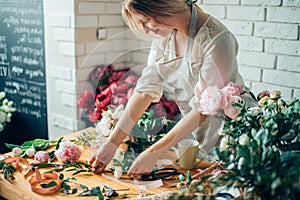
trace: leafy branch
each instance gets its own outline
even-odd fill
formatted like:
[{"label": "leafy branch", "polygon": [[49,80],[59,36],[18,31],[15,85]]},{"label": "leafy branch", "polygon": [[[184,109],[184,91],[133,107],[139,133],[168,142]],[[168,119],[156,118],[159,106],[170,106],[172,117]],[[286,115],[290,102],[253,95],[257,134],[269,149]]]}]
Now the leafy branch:
[{"label": "leafy branch", "polygon": [[10,164],[6,164],[5,162],[0,162],[0,170],[3,170],[4,178],[7,180],[14,180],[15,178],[13,174],[16,170],[17,169]]}]

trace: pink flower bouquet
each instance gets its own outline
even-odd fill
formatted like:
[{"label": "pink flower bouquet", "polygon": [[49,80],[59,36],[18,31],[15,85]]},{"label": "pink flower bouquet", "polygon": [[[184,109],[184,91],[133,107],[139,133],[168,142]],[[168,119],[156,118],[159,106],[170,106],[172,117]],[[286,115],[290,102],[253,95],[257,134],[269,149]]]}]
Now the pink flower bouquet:
[{"label": "pink flower bouquet", "polygon": [[235,106],[237,103],[241,103],[242,101],[243,86],[230,82],[224,88],[220,89],[216,86],[208,86],[203,92],[200,97],[199,102],[199,106],[198,111],[206,115],[215,115],[221,109],[223,109],[226,116],[231,117],[229,118],[235,119],[239,113],[240,112],[240,108]]}]

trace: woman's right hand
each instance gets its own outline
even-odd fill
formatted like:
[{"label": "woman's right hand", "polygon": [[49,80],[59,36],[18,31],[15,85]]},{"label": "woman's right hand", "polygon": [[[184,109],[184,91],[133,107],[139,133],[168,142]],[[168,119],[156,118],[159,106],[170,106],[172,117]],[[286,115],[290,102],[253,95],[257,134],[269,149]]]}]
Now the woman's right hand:
[{"label": "woman's right hand", "polygon": [[94,162],[94,166],[93,169],[94,173],[99,174],[97,173],[102,173],[106,167],[110,162],[112,159],[114,155],[116,150],[119,147],[109,141],[107,141],[101,145],[98,149],[97,151],[90,160],[89,163],[91,166]]}]

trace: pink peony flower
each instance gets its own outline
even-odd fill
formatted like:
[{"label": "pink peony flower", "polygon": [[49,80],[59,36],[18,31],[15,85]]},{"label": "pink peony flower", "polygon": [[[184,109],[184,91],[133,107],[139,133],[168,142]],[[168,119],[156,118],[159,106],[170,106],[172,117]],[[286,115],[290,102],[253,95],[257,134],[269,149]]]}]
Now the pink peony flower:
[{"label": "pink peony flower", "polygon": [[242,98],[239,96],[232,96],[227,103],[227,104],[224,109],[224,111],[225,115],[231,118],[232,119],[236,119],[236,118],[239,113],[241,109],[240,107],[236,107],[235,104],[242,102]]},{"label": "pink peony flower", "polygon": [[222,90],[222,91],[225,95],[227,100],[228,100],[232,97],[230,96],[240,96],[243,91],[243,86],[241,85],[236,84],[232,82],[229,82]]},{"label": "pink peony flower", "polygon": [[80,147],[73,143],[69,141],[64,141],[66,142],[61,142],[59,147],[55,152],[55,156],[56,156],[58,160],[63,161],[78,161],[81,155],[82,150],[81,149]]},{"label": "pink peony flower", "polygon": [[34,158],[34,162],[37,163],[47,163],[49,160],[49,154],[47,152],[43,151],[39,151],[35,154]]},{"label": "pink peony flower", "polygon": [[198,111],[203,113],[204,114],[208,114],[212,115],[216,114],[219,109],[224,107],[225,102],[224,98],[224,94],[221,91],[217,86],[208,86],[201,95],[199,103],[200,103],[200,107],[199,107]]}]

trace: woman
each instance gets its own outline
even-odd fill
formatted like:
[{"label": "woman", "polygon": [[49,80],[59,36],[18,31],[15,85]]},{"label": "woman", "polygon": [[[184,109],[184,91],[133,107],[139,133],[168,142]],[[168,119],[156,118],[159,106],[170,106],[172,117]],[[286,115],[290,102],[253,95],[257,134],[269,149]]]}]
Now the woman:
[{"label": "woman", "polygon": [[197,6],[193,0],[124,0],[122,13],[125,21],[131,29],[139,34],[152,35],[159,38],[153,40],[148,59],[148,64],[137,84],[133,95],[127,104],[125,111],[106,143],[102,145],[91,159],[89,163],[94,163],[94,173],[101,173],[112,158],[118,146],[131,131],[135,124],[151,103],[159,100],[163,93],[163,89],[167,90],[168,97],[175,100],[178,105],[183,116],[173,129],[160,140],[139,155],[127,173],[131,176],[151,172],[159,156],[164,152],[192,133],[200,143],[200,147],[207,152],[217,144],[219,139],[218,133],[222,127],[222,121],[217,117],[203,115],[197,112],[197,98],[208,85],[215,85],[221,89],[230,81],[243,85],[242,79],[238,72],[236,58],[238,46],[235,38],[225,26],[211,16],[205,13]]}]

